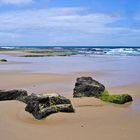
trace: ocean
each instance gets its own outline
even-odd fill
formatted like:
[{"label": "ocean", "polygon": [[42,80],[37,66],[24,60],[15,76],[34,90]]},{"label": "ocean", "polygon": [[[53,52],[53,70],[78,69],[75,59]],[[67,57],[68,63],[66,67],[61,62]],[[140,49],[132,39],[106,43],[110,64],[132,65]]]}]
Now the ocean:
[{"label": "ocean", "polygon": [[[71,49],[72,53],[72,54],[77,55],[91,56],[100,55],[108,55],[125,56],[140,56],[140,47],[136,46],[138,47],[132,46],[0,46],[0,49],[44,49],[48,48],[61,49]],[[77,50],[76,52],[72,52],[75,50]]]}]

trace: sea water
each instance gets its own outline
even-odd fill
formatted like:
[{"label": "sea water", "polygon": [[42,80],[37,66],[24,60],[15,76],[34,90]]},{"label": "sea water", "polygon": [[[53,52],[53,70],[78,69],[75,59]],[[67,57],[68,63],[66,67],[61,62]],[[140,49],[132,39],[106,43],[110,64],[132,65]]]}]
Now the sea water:
[{"label": "sea water", "polygon": [[126,47],[122,46],[0,46],[0,49],[43,49],[47,48],[62,49],[76,49],[77,51],[76,55],[86,55],[90,56],[99,55],[114,55],[119,56],[117,55],[122,56],[140,56],[140,47],[132,46],[124,46]]}]

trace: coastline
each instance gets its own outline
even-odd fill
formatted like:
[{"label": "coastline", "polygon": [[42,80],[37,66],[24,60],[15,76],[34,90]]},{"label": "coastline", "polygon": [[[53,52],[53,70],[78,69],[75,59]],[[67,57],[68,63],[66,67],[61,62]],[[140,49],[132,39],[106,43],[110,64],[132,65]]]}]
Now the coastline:
[{"label": "coastline", "polygon": [[[36,73],[29,71],[11,71],[0,71],[0,76],[1,80],[0,89],[6,89],[21,88],[27,90],[31,93],[33,92],[37,93],[46,92],[57,92],[71,99],[72,103],[77,111],[73,114],[68,114],[62,113],[54,114],[45,119],[41,121],[35,120],[31,115],[24,111],[24,104],[20,103],[16,101],[12,101],[0,102],[0,116],[1,114],[0,123],[0,134],[2,140],[13,140],[18,139],[22,140],[29,139],[34,139],[34,140],[47,138],[46,139],[70,140],[72,139],[81,140],[90,140],[94,139],[98,140],[102,139],[107,140],[112,140],[112,138],[115,140],[121,139],[126,140],[139,139],[139,131],[140,127],[139,122],[140,111],[140,107],[136,108],[133,104],[119,105],[114,105],[110,103],[106,103],[97,99],[93,98],[88,98],[76,99],[72,98],[72,92],[76,78],[80,76],[92,76],[96,79],[102,79],[105,77],[109,77],[111,72],[106,71],[102,70],[91,72],[86,72],[62,73],[58,74],[54,73]],[[111,94],[120,93],[127,93],[131,94],[134,98],[134,102],[140,98],[139,92],[140,82],[135,83],[111,87],[107,87]],[[10,65],[9,63],[5,65]],[[20,65],[19,63],[16,65]]]}]

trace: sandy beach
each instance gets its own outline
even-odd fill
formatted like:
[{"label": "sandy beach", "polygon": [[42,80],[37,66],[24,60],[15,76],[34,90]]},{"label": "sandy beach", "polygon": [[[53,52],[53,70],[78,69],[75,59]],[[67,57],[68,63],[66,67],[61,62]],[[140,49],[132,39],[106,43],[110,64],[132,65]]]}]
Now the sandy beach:
[{"label": "sandy beach", "polygon": [[[40,70],[36,71],[31,71],[28,68],[38,64],[37,61],[29,62],[31,61],[30,57],[23,60],[16,61],[15,57],[21,53],[13,51],[14,53],[10,52],[8,58],[15,63],[0,64],[0,89],[24,89],[32,93],[32,92],[37,94],[46,92],[53,93],[58,93],[67,97],[71,100],[74,107],[76,111],[75,113],[59,113],[51,115],[45,119],[40,121],[34,119],[32,115],[24,111],[25,104],[17,101],[12,101],[0,102],[0,135],[2,140],[25,140],[32,139],[36,140],[40,139],[63,140],[69,140],[73,139],[78,140],[102,140],[100,139],[109,140],[139,140],[140,122],[140,93],[139,95],[140,87],[140,83],[137,79],[134,83],[131,78],[131,74],[126,73],[126,77],[123,82],[121,81],[119,85],[116,80],[116,76],[123,73],[117,69],[113,68],[113,70],[97,69],[94,70],[84,67],[85,71],[80,71],[81,65],[79,67],[75,67],[76,71],[68,71],[67,74],[65,68],[65,72],[61,71],[58,67],[58,73],[54,72],[50,73],[48,69],[46,69],[46,72],[40,72]],[[76,78],[82,76],[91,76],[96,79],[102,82],[106,85],[111,94],[122,93],[128,93],[133,96],[134,102],[123,105],[115,105],[110,103],[106,103],[98,99],[92,98],[86,98],[76,99],[72,98],[73,90]],[[52,64],[54,58],[44,58],[46,59],[50,59],[44,68]],[[114,63],[117,59],[121,59],[116,57],[111,59],[109,58],[105,58]],[[67,65],[64,61],[62,66],[64,69]],[[101,58],[97,58],[98,62],[102,62]],[[132,80],[132,83],[128,83],[127,79]],[[9,67],[14,67],[11,69],[4,70]],[[75,64],[75,65],[79,64],[80,60]],[[113,83],[109,82],[112,78]],[[89,67],[90,65],[92,61],[89,61]],[[6,54],[1,52],[4,56]],[[115,74],[115,77],[111,76]],[[125,58],[120,58],[123,60]],[[57,60],[58,63],[61,62]],[[39,67],[43,65],[40,64]],[[96,58],[93,59],[96,61]],[[50,67],[50,71],[52,70]]]}]

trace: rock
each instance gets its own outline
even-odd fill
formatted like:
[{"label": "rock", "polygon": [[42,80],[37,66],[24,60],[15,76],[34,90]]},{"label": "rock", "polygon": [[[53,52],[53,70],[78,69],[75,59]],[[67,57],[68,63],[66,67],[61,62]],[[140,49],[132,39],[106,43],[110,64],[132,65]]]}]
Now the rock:
[{"label": "rock", "polygon": [[25,110],[33,115],[36,119],[40,120],[47,117],[48,115],[59,112],[74,112],[74,110],[70,100],[64,97],[57,94],[40,94],[38,95],[32,94],[26,98],[26,101],[27,105],[25,109]]},{"label": "rock", "polygon": [[29,95],[28,96],[27,91],[21,90],[10,90],[4,91],[0,90],[0,101],[13,100],[18,100],[23,102],[28,105],[25,107],[25,111],[26,111],[33,114],[32,115],[37,119],[40,120],[46,117],[51,114],[59,112],[74,112],[74,110],[70,100],[64,97],[57,94],[37,94],[39,95],[33,94]]},{"label": "rock", "polygon": [[24,99],[28,96],[27,91],[23,90],[0,90],[0,101],[11,100],[19,100],[24,102]]},{"label": "rock", "polygon": [[5,59],[0,59],[0,62],[7,62],[7,60]]},{"label": "rock", "polygon": [[102,93],[103,92],[105,91],[105,86],[100,83],[97,81],[93,79],[91,78],[93,77],[79,77],[81,78],[77,78],[77,82],[76,82],[74,90],[73,97],[99,97]]},{"label": "rock", "polygon": [[91,78],[93,77],[79,77],[81,78],[77,78],[77,81],[75,85],[73,96],[76,97],[95,97],[100,99],[106,102],[109,102],[117,104],[125,104],[125,103],[133,101],[132,97],[128,94],[120,94],[110,95],[106,89],[105,91],[105,86],[100,83],[97,81],[93,79]]}]

